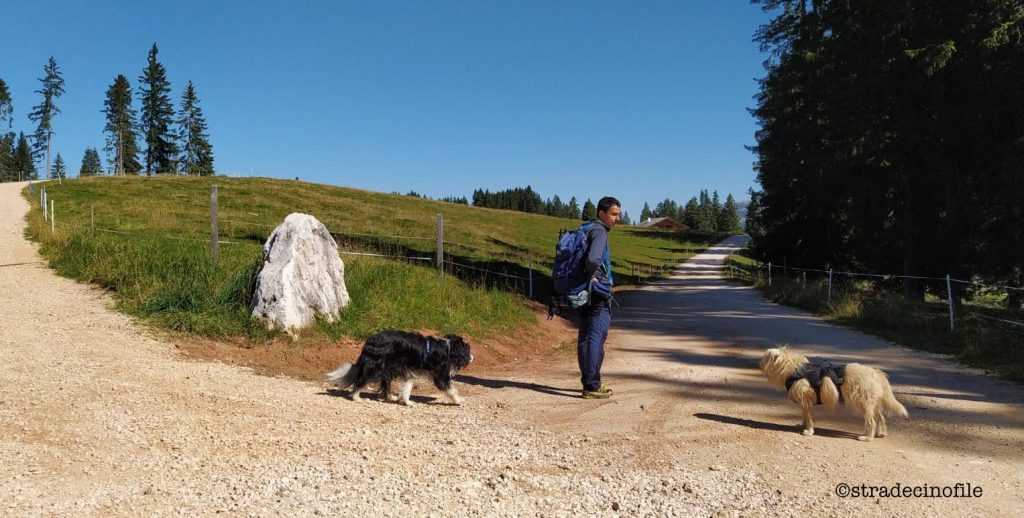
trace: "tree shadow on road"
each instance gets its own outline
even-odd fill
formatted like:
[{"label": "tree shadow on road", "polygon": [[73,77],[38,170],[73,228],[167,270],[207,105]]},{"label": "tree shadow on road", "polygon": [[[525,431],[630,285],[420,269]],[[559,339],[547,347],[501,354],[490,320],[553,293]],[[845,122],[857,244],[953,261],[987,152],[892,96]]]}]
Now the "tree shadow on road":
[{"label": "tree shadow on road", "polygon": [[[704,413],[694,413],[694,417],[726,424],[737,425],[755,429],[795,433],[799,434],[802,429],[802,425],[787,425],[772,423],[716,414]],[[815,426],[815,435],[824,437],[850,439],[858,436],[854,433]]]}]

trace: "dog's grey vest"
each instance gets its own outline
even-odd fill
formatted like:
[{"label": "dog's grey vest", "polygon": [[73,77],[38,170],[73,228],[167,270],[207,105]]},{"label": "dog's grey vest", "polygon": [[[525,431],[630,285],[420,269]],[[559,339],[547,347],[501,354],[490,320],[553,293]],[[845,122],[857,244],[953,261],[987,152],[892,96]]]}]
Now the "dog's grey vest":
[{"label": "dog's grey vest", "polygon": [[[792,374],[785,382],[785,386],[788,391],[796,381],[803,379],[807,380],[815,391],[818,405],[822,404],[820,390],[821,384],[824,378],[830,378],[838,389],[843,385],[845,373],[845,365],[835,365],[825,360],[816,360],[812,359]],[[840,401],[842,401],[842,393],[840,390]]]}]

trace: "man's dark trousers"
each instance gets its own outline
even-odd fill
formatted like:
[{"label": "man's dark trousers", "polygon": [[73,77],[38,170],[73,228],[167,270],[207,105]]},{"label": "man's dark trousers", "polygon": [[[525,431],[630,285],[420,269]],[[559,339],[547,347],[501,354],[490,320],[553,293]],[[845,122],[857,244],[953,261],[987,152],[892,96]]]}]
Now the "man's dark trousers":
[{"label": "man's dark trousers", "polygon": [[578,353],[578,363],[582,375],[581,379],[584,390],[589,391],[597,390],[601,384],[600,372],[604,357],[604,345],[609,331],[611,318],[608,300],[597,304],[585,306],[579,310]]}]

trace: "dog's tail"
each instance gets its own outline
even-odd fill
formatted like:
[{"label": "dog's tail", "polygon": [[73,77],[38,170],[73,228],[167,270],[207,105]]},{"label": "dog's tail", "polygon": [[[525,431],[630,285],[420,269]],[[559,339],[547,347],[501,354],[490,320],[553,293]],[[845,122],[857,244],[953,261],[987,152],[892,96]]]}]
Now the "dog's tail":
[{"label": "dog's tail", "polygon": [[900,402],[896,400],[887,379],[885,382],[885,394],[882,401],[883,411],[887,415],[893,416],[893,415],[904,418],[909,418],[909,415],[906,409]]},{"label": "dog's tail", "polygon": [[326,375],[326,381],[340,388],[347,388],[352,386],[355,382],[357,373],[352,364],[343,364],[340,367]]},{"label": "dog's tail", "polygon": [[830,377],[823,377],[819,391],[821,403],[828,408],[831,409],[836,407],[840,400],[840,395],[839,390]]}]

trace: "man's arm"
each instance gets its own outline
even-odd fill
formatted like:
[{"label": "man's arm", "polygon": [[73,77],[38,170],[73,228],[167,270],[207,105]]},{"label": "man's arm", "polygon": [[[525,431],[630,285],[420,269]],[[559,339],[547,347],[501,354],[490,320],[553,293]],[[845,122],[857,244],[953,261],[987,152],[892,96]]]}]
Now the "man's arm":
[{"label": "man's arm", "polygon": [[603,228],[595,228],[590,233],[590,242],[585,265],[585,272],[588,277],[593,278],[597,270],[602,263],[604,252],[607,246],[608,234]]}]

